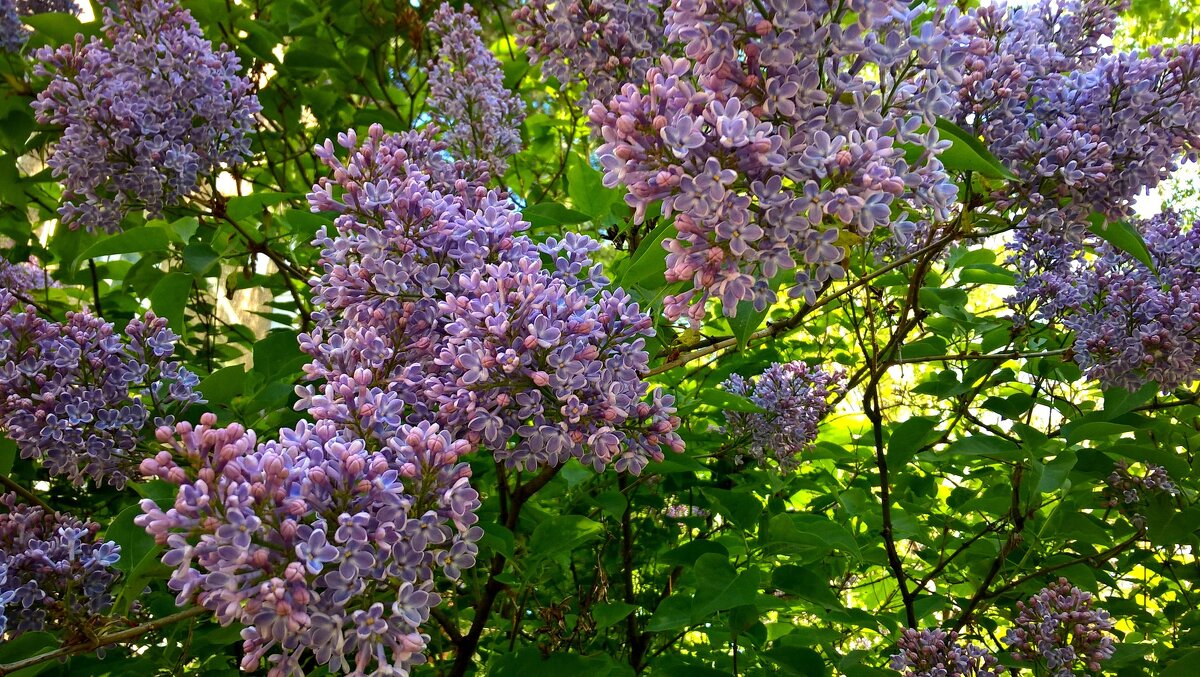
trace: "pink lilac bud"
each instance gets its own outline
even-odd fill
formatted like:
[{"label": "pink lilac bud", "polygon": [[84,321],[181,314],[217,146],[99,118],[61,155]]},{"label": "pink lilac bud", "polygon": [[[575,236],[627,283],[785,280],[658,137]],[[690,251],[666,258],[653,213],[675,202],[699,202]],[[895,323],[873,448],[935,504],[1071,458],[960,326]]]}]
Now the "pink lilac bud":
[{"label": "pink lilac bud", "polygon": [[109,611],[113,601],[112,588],[119,575],[115,565],[120,556],[120,546],[113,542],[100,542],[97,536],[101,525],[83,521],[62,513],[48,513],[42,507],[21,504],[13,493],[0,495],[0,578],[0,639],[9,640],[23,633],[55,629],[62,629],[77,632],[92,631],[91,622]]},{"label": "pink lilac bud", "polygon": [[904,631],[897,642],[898,653],[891,657],[890,667],[906,677],[997,677],[998,673],[994,668],[998,660],[982,647],[971,642],[959,641],[958,632],[946,632],[940,629],[920,630],[909,628]]},{"label": "pink lilac bud", "polygon": [[[492,176],[503,176],[510,156],[519,151],[521,146],[521,124],[524,117],[524,102],[504,87],[500,63],[481,40],[481,27],[470,5],[458,13],[447,3],[440,7],[427,28],[441,41],[437,57],[430,65],[428,106],[451,155],[458,160],[484,163]],[[364,185],[364,194],[371,191],[370,185]]]},{"label": "pink lilac bud", "polygon": [[173,416],[201,399],[194,389],[200,379],[171,359],[177,336],[170,331],[165,320],[148,313],[143,319],[130,320],[123,336],[115,332],[113,326],[87,312],[70,313],[63,324],[40,318],[33,307],[22,307],[10,294],[0,289],[0,428],[20,449],[22,458],[40,459],[52,474],[64,475],[77,486],[87,479],[121,488],[130,476],[135,476],[146,453],[141,449],[156,427],[173,423]]},{"label": "pink lilac bud", "polygon": [[117,231],[125,214],[145,210],[155,216],[201,189],[204,182],[213,180],[222,167],[239,163],[250,155],[250,137],[259,105],[249,81],[238,74],[238,58],[224,46],[214,49],[190,14],[174,0],[116,0],[103,6],[103,36],[85,42],[82,36],[56,50],[49,47],[38,49],[35,73],[53,77],[33,105],[39,122],[65,128],[48,162],[55,175],[63,180],[64,198],[59,212],[65,225],[90,230]]},{"label": "pink lilac bud", "polygon": [[798,361],[784,364],[774,364],[756,379],[748,380],[734,373],[723,385],[729,392],[745,397],[763,409],[766,413],[725,412],[727,434],[746,443],[738,445],[738,464],[750,459],[762,465],[772,458],[784,472],[795,470],[801,461],[801,455],[810,448],[817,437],[819,424],[831,407],[829,399],[842,392],[846,373],[839,368],[832,370],[811,367],[803,362]]},{"label": "pink lilac bud", "polygon": [[1044,588],[1026,602],[1017,604],[1018,616],[1006,637],[1014,658],[1045,666],[1053,677],[1072,677],[1086,673],[1101,673],[1102,662],[1112,657],[1114,650],[1113,639],[1110,632],[1113,625],[1106,610],[1092,608],[1092,595],[1072,586],[1065,578]]}]

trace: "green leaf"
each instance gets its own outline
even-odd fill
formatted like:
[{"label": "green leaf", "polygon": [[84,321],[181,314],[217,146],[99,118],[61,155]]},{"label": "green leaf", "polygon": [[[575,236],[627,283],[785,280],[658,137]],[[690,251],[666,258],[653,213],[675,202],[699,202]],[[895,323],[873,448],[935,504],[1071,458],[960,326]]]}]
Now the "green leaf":
[{"label": "green leaf", "polygon": [[763,509],[762,501],[752,493],[742,491],[738,492],[717,488],[705,488],[701,492],[717,505],[718,511],[725,518],[743,530],[751,532],[755,529]]},{"label": "green leaf", "polygon": [[198,389],[210,404],[229,405],[234,397],[243,394],[245,383],[245,371],[243,365],[233,365],[216,371],[210,374],[200,382]]},{"label": "green leaf", "polygon": [[529,549],[532,556],[548,558],[574,549],[590,541],[598,539],[603,534],[604,526],[583,516],[566,514],[552,517],[540,523],[534,530],[529,542]]},{"label": "green leaf", "polygon": [[1000,266],[993,264],[975,264],[963,268],[959,275],[960,281],[964,283],[975,283],[1008,286],[1013,286],[1015,282],[1015,277],[1012,272]]},{"label": "green leaf", "polygon": [[666,268],[665,260],[666,252],[662,245],[663,241],[674,232],[674,219],[666,218],[661,221],[641,242],[623,271],[618,282],[619,286],[628,287],[653,277],[661,277],[665,274]]},{"label": "green leaf", "polygon": [[7,437],[0,437],[0,474],[9,474],[18,455],[18,449],[16,443]]},{"label": "green leaf", "polygon": [[75,16],[64,13],[43,13],[22,17],[22,21],[55,44],[60,45],[74,42],[76,34],[93,35],[98,34],[95,26],[87,27]]},{"label": "green leaf", "polygon": [[71,268],[76,268],[80,262],[89,259],[106,256],[154,251],[167,251],[171,239],[163,228],[153,226],[134,228],[104,238],[87,248],[75,258]]},{"label": "green leaf", "polygon": [[945,454],[950,455],[1009,457],[1020,450],[1017,445],[1006,439],[994,436],[979,434],[975,434],[968,437],[961,438],[948,445]]},{"label": "green leaf", "polygon": [[273,380],[284,375],[290,375],[309,358],[300,351],[297,339],[298,333],[291,330],[278,330],[269,334],[255,344],[252,351],[253,361],[253,370],[268,380]]},{"label": "green leaf", "polygon": [[658,606],[646,627],[647,632],[662,632],[674,630],[688,626],[691,622],[693,603],[691,596],[680,593],[676,593],[663,600]]},{"label": "green leaf", "polygon": [[888,442],[887,453],[887,461],[895,470],[906,464],[916,453],[918,449],[928,442],[936,428],[937,421],[929,417],[914,417],[903,422],[893,430]]},{"label": "green leaf", "polygon": [[198,278],[204,277],[211,271],[220,258],[216,251],[206,244],[189,244],[184,249],[182,255],[185,266]]},{"label": "green leaf", "polygon": [[1093,214],[1088,220],[1092,223],[1088,230],[1118,249],[1132,256],[1137,260],[1145,265],[1152,271],[1156,271],[1156,267],[1143,238],[1137,229],[1125,221],[1107,222],[1101,214]]},{"label": "green leaf", "polygon": [[592,616],[598,630],[608,627],[625,618],[638,607],[634,605],[622,602],[612,602],[597,605],[592,608]]},{"label": "green leaf", "polygon": [[713,612],[754,603],[758,592],[759,574],[758,569],[748,569],[737,573],[726,558],[715,554],[708,554],[700,557],[693,568],[693,575],[697,581],[697,590],[693,604],[693,619],[698,620]]},{"label": "green leaf", "polygon": [[193,283],[193,277],[187,273],[178,272],[165,275],[155,286],[149,295],[151,307],[156,314],[166,319],[170,327],[178,334],[182,335],[186,333],[185,316],[185,310],[187,306],[188,296],[191,291]]},{"label": "green leaf", "polygon": [[258,215],[267,207],[276,205],[302,197],[296,193],[262,192],[245,196],[241,196],[230,199],[226,207],[226,214],[233,220],[239,222],[251,216]]},{"label": "green leaf", "polygon": [[766,410],[744,397],[727,391],[712,388],[708,388],[701,391],[697,398],[701,402],[708,404],[722,411],[732,411],[748,413],[766,413]]},{"label": "green leaf", "polygon": [[555,202],[545,202],[531,205],[522,210],[522,217],[530,223],[533,228],[557,227],[563,225],[572,225],[586,222],[591,220],[591,216],[564,206]]},{"label": "green leaf", "polygon": [[[42,654],[59,647],[58,639],[52,634],[47,632],[29,632],[0,643],[0,663],[7,664]],[[53,661],[47,661],[26,669],[11,673],[11,677],[31,677],[57,664]]]},{"label": "green leaf", "polygon": [[787,593],[816,604],[827,609],[842,608],[842,604],[831,590],[827,581],[813,573],[809,568],[793,565],[784,565],[779,567],[772,573],[771,580],[772,586]]},{"label": "green leaf", "polygon": [[568,192],[571,202],[580,212],[588,215],[591,220],[598,221],[609,215],[613,207],[623,203],[623,191],[606,188],[603,184],[603,173],[592,167],[584,156],[575,153],[572,157],[567,170]]},{"label": "green leaf", "polygon": [[153,538],[141,527],[134,524],[134,519],[144,513],[139,504],[135,503],[122,510],[112,521],[107,528],[104,535],[104,539],[114,541],[121,547],[120,556],[115,567],[127,575],[150,553],[154,552],[157,547]]},{"label": "green leaf", "polygon": [[950,141],[951,146],[938,156],[944,166],[951,171],[972,171],[989,178],[999,179],[1016,180],[1016,176],[996,158],[991,153],[978,138],[949,120],[939,119],[936,124],[942,140]]}]

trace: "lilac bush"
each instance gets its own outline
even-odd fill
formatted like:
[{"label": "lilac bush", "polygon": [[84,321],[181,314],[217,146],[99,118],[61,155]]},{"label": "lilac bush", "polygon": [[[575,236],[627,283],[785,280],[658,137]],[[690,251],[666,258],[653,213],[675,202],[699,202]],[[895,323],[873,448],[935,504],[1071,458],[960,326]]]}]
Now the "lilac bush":
[{"label": "lilac bush", "polygon": [[791,294],[813,303],[823,282],[843,276],[842,231],[864,236],[880,226],[906,242],[922,225],[947,219],[956,191],[937,156],[948,145],[938,139],[935,121],[952,110],[964,59],[963,40],[975,23],[946,1],[910,10],[906,2],[772,0],[763,4],[734,0],[674,0],[665,12],[668,49],[640,86],[627,83],[611,101],[591,107],[590,124],[604,139],[598,151],[608,187],[624,185],[639,222],[651,204],[661,199],[664,215],[674,214],[675,237],[667,239],[667,281],[685,281],[690,289],[666,299],[667,317],[687,315],[698,324],[709,296],[719,298],[725,315],[733,316],[740,301],[750,301],[760,310],[776,298],[770,281],[780,272],[796,269]]},{"label": "lilac bush", "polygon": [[116,231],[127,212],[145,210],[155,216],[199,191],[212,190],[204,183],[214,179],[221,167],[242,162],[249,156],[255,114],[261,109],[248,80],[238,74],[238,58],[224,46],[214,49],[190,14],[174,0],[121,0],[103,7],[104,37],[85,42],[79,35],[73,44],[38,50],[35,73],[53,78],[33,103],[38,122],[63,127],[62,136],[55,145],[48,164],[64,184],[64,198],[59,211],[65,224],[91,230]]},{"label": "lilac bush", "polygon": [[940,629],[917,630],[910,627],[903,632],[897,642],[898,653],[892,656],[890,666],[905,677],[998,677],[997,659],[984,648],[970,642],[960,642],[958,633],[953,631],[948,633]]},{"label": "lilac bush", "polygon": [[1165,391],[1193,383],[1200,375],[1200,229],[1185,226],[1175,214],[1165,213],[1137,224],[1156,268],[1151,270],[1131,255],[1105,242],[1095,246],[1095,259],[1085,258],[1083,248],[1051,235],[1030,234],[1019,237],[1014,247],[1019,272],[1017,292],[1010,301],[1023,317],[1036,317],[1049,321],[1057,320],[1075,333],[1074,357],[1089,378],[1098,379],[1103,386],[1119,386],[1134,391],[1152,381]]},{"label": "lilac bush", "polygon": [[761,464],[772,458],[784,472],[798,468],[803,453],[810,448],[817,437],[819,424],[831,408],[830,399],[841,392],[846,375],[840,368],[829,370],[811,367],[802,360],[783,364],[774,363],[756,379],[748,380],[734,373],[723,385],[729,392],[745,397],[766,413],[724,412],[727,423],[725,431],[734,438],[746,442],[738,445],[737,463],[745,463],[747,458]]},{"label": "lilac bush", "polygon": [[271,676],[302,674],[301,665],[310,658],[334,673],[406,674],[409,667],[424,661],[421,652],[429,638],[419,630],[440,598],[434,587],[435,572],[453,580],[474,564],[482,531],[475,523],[479,498],[469,483],[470,467],[459,460],[471,445],[430,424],[395,426],[384,441],[360,438],[355,432],[326,419],[279,431],[278,441],[258,442],[256,434],[237,424],[217,429],[215,415],[205,413],[197,427],[185,422],[157,430],[165,449],[141,464],[142,473],[179,485],[178,497],[165,511],[151,499],[141,502],[144,514],[135,520],[168,549],[162,561],[175,570],[169,582],[181,606],[193,600],[213,612],[221,625],[243,624],[244,670],[254,670],[267,655]]},{"label": "lilac bush", "polygon": [[470,6],[457,13],[448,3],[441,6],[428,26],[440,43],[437,58],[430,63],[428,106],[451,155],[458,160],[484,162],[493,177],[503,176],[510,156],[521,149],[520,129],[524,114],[524,102],[504,87],[500,63],[484,44],[481,37],[481,27]]},{"label": "lilac bush", "polygon": [[24,45],[27,38],[27,31],[20,17],[50,12],[78,14],[79,9],[73,0],[0,0],[0,52],[18,53]]},{"label": "lilac bush", "polygon": [[512,13],[518,29],[518,44],[526,49],[531,63],[540,65],[543,78],[556,80],[564,91],[582,81],[582,92],[577,104],[586,107],[594,100],[607,101],[626,83],[641,84],[664,44],[662,25],[665,0],[533,0],[522,4]]},{"label": "lilac bush", "polygon": [[1060,578],[1057,583],[1052,583],[1026,602],[1018,602],[1017,607],[1019,613],[1006,637],[1014,658],[1044,665],[1053,677],[1073,677],[1087,672],[1098,673],[1102,670],[1102,663],[1113,656],[1112,623],[1106,610],[1092,608],[1092,595],[1072,586],[1066,579]]},{"label": "lilac bush", "polygon": [[322,178],[309,197],[313,210],[337,213],[333,228],[317,234],[324,272],[314,283],[317,328],[300,337],[302,349],[314,357],[305,372],[319,384],[299,388],[298,408],[351,429],[364,438],[384,439],[400,424],[434,423],[511,467],[555,466],[574,456],[599,470],[612,463],[618,471],[639,472],[650,459],[662,459],[661,446],[682,450],[671,396],[650,388],[640,375],[649,368],[645,337],[652,336],[652,320],[622,289],[612,289],[590,256],[599,246],[588,238],[572,234],[537,245],[520,234],[528,225],[508,199],[461,179],[444,194],[409,157],[401,139],[373,126],[361,145],[353,131],[339,136],[339,144],[351,154],[345,165],[336,156],[332,141],[316,149],[333,178]]},{"label": "lilac bush", "polygon": [[121,488],[135,474],[143,455],[141,445],[155,426],[170,421],[172,415],[201,400],[195,389],[199,378],[171,358],[178,337],[167,328],[166,321],[150,314],[129,322],[122,337],[111,325],[87,312],[70,313],[63,324],[41,318],[33,307],[22,307],[11,294],[0,290],[0,428],[19,447],[22,458],[39,459],[53,474],[66,476],[73,484],[82,484],[87,478]]},{"label": "lilac bush", "polygon": [[40,507],[21,504],[13,493],[0,495],[0,638],[9,640],[20,634],[71,625],[70,629],[80,631],[95,617],[107,612],[113,603],[112,588],[119,573],[114,567],[120,556],[120,546],[113,542],[102,542],[96,537],[101,525],[60,513],[50,513]]}]

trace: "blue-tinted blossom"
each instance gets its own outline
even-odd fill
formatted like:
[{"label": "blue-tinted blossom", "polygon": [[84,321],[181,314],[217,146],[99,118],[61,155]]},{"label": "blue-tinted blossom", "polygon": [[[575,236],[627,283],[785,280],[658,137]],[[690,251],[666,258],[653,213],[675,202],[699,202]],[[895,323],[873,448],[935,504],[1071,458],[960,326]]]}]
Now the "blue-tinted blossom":
[{"label": "blue-tinted blossom", "polygon": [[[301,388],[297,408],[382,441],[400,424],[434,423],[513,468],[559,465],[574,456],[599,470],[611,464],[621,471],[639,472],[650,459],[662,459],[662,446],[682,450],[671,396],[650,389],[641,376],[650,362],[644,339],[653,335],[651,318],[621,289],[612,289],[591,255],[599,245],[575,233],[537,245],[520,233],[528,226],[510,201],[462,178],[452,186],[430,179],[409,156],[403,137],[387,135],[376,125],[361,143],[353,131],[338,138],[351,157],[343,165],[330,141],[316,150],[334,178],[322,178],[309,197],[313,210],[338,213],[333,227],[317,234],[324,274],[314,282],[317,328],[300,337],[302,349],[315,358],[305,369],[316,384]],[[367,205],[366,183],[393,196],[390,203]]]},{"label": "blue-tinted blossom", "polygon": [[100,542],[97,535],[101,525],[83,521],[62,513],[48,513],[42,507],[21,504],[13,493],[0,496],[0,640],[7,640],[23,633],[54,629],[54,624],[60,622],[78,623],[69,629],[80,632],[92,617],[107,613],[113,602],[112,587],[119,574],[115,566],[120,556],[120,546],[113,542]]},{"label": "blue-tinted blossom", "polygon": [[458,160],[485,163],[492,176],[498,177],[504,174],[510,156],[519,151],[521,146],[520,128],[524,115],[524,102],[504,87],[500,63],[481,40],[481,27],[469,5],[458,13],[448,4],[442,4],[427,28],[441,41],[437,57],[430,65],[428,106],[451,155]]},{"label": "blue-tinted blossom", "polygon": [[766,413],[725,412],[726,433],[745,442],[737,446],[739,463],[745,462],[747,457],[761,464],[772,458],[785,471],[794,470],[799,464],[801,454],[811,447],[817,436],[820,422],[829,411],[831,398],[841,392],[846,375],[840,368],[832,370],[812,367],[801,361],[783,364],[774,364],[756,379],[750,381],[734,373],[723,385],[730,392],[744,397],[763,409]]},{"label": "blue-tinted blossom", "polygon": [[920,630],[909,628],[904,631],[897,642],[898,653],[891,657],[890,667],[906,677],[995,677],[998,673],[994,668],[998,661],[985,648],[970,642],[960,640],[957,632],[946,632],[940,629]]},{"label": "blue-tinted blossom", "polygon": [[1100,673],[1103,661],[1111,658],[1114,652],[1113,638],[1110,632],[1113,625],[1106,610],[1092,608],[1092,595],[1072,586],[1065,578],[1044,588],[1026,602],[1016,604],[1019,613],[1005,639],[1015,658],[1044,665],[1053,677],[1073,677],[1087,673]]},{"label": "blue-tinted blossom", "polygon": [[1200,375],[1200,228],[1186,227],[1176,215],[1168,213],[1137,223],[1155,266],[1153,271],[1131,255],[1105,242],[1097,243],[1094,258],[1084,257],[1084,248],[1055,235],[1036,231],[1019,234],[1013,245],[1019,283],[1016,294],[1009,300],[1022,322],[1030,318],[1056,320],[1075,332],[1074,357],[1087,376],[1098,380],[1105,386],[1120,386],[1134,392],[1151,381],[1166,391],[1194,382]]},{"label": "blue-tinted blossom", "polygon": [[461,570],[474,565],[482,530],[475,525],[479,496],[469,484],[470,467],[459,459],[471,446],[431,424],[395,426],[385,440],[359,438],[356,433],[331,421],[301,422],[294,428],[279,430],[278,439],[259,443],[255,433],[236,424],[217,429],[215,415],[205,413],[197,427],[184,422],[157,430],[165,449],[142,462],[142,473],[179,485],[174,503],[162,507],[147,499],[136,522],[168,548],[162,562],[175,570],[168,583],[182,606],[193,601],[212,611],[221,625],[243,624],[244,670],[256,670],[265,656],[273,677],[298,674],[313,661],[336,674],[407,674],[408,667],[425,661],[422,652],[429,638],[419,630],[441,598],[434,590],[435,575],[457,580]]},{"label": "blue-tinted blossom", "polygon": [[56,50],[46,47],[38,50],[36,73],[53,77],[33,105],[39,122],[64,127],[62,138],[55,144],[49,165],[64,184],[64,199],[59,211],[65,225],[112,232],[119,229],[122,218],[131,211],[146,210],[155,215],[202,189],[224,165],[240,163],[249,155],[253,115],[261,109],[248,81],[238,74],[238,59],[231,50],[213,47],[189,13],[172,0],[120,0],[103,8],[104,37],[85,42],[82,36]]},{"label": "blue-tinted blossom", "polygon": [[134,474],[144,454],[142,443],[156,427],[186,406],[199,401],[198,378],[171,359],[176,336],[167,328],[166,321],[149,314],[143,319],[130,320],[122,337],[110,324],[86,312],[71,313],[63,324],[40,318],[33,307],[23,307],[8,293],[0,290],[0,428],[20,449],[22,458],[40,459],[52,474],[62,474],[77,485],[87,479],[120,487]]},{"label": "blue-tinted blossom", "polygon": [[687,290],[666,300],[667,317],[687,315],[696,324],[703,318],[708,297],[720,298],[724,314],[733,316],[740,301],[751,301],[759,310],[776,298],[770,282],[779,272],[794,270],[793,295],[813,299],[813,286],[841,276],[844,251],[836,243],[842,230],[864,235],[895,222],[938,222],[946,220],[957,191],[937,157],[948,145],[939,139],[934,122],[952,110],[961,80],[966,36],[975,29],[975,21],[944,0],[913,6],[901,0],[768,0],[759,4],[734,0],[673,0],[664,15],[668,46],[654,67],[607,102],[597,102],[590,110],[591,125],[604,139],[598,151],[608,187],[624,186],[639,222],[651,204],[661,199],[664,213],[674,215],[675,236],[667,239],[667,280],[687,282]]},{"label": "blue-tinted blossom", "polygon": [[583,80],[583,91],[578,103],[586,107],[593,99],[606,101],[616,94],[624,83],[641,84],[664,44],[662,22],[665,0],[531,0],[520,5],[512,14],[517,26],[518,44],[526,49],[531,63],[540,64],[543,77],[556,80],[564,90]]}]

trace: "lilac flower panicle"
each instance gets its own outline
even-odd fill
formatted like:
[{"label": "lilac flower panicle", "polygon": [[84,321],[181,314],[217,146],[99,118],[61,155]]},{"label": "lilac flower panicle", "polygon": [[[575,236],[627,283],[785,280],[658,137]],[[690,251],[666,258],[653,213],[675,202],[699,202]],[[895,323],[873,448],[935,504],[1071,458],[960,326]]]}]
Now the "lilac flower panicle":
[{"label": "lilac flower panicle", "polygon": [[0,0],[0,52],[18,53],[24,45],[28,36],[28,32],[20,17],[49,12],[79,14],[79,7],[71,0]]},{"label": "lilac flower panicle", "polygon": [[120,487],[135,473],[143,455],[139,449],[154,427],[200,399],[195,389],[200,379],[171,358],[177,337],[167,327],[166,320],[149,315],[129,322],[123,336],[115,332],[112,325],[86,312],[71,313],[63,324],[40,318],[33,307],[22,307],[10,293],[0,290],[0,428],[20,449],[22,458],[40,459],[52,474],[64,475],[77,485],[87,479]]},{"label": "lilac flower panicle", "polygon": [[801,455],[810,448],[817,437],[819,424],[831,408],[830,399],[843,391],[846,374],[840,368],[832,370],[812,367],[801,361],[782,364],[775,363],[756,379],[750,381],[734,373],[723,385],[729,392],[745,397],[763,409],[766,413],[724,412],[727,423],[725,432],[734,438],[747,440],[737,460],[742,464],[747,457],[761,464],[772,458],[785,473],[798,467]]},{"label": "lilac flower panicle", "polygon": [[1093,212],[1115,221],[1130,216],[1134,196],[1167,177],[1183,158],[1195,158],[1200,141],[1200,47],[1189,45],[1171,49],[1151,48],[1145,52],[1113,53],[1109,46],[1119,11],[1128,6],[1127,0],[1042,0],[1026,7],[991,5],[976,10],[980,30],[970,39],[953,119],[983,137],[993,154],[1020,178],[995,194],[996,207],[1024,209],[1026,223],[1075,241],[1083,238]]},{"label": "lilac flower panicle", "polygon": [[119,575],[115,565],[120,556],[120,546],[113,542],[101,542],[97,537],[100,525],[60,513],[49,513],[40,507],[19,503],[15,494],[0,495],[0,639],[9,640],[23,633],[55,629],[55,624],[63,621],[86,624],[91,618],[108,613],[113,602],[112,588]]},{"label": "lilac flower panicle", "polygon": [[1145,463],[1144,472],[1139,474],[1124,460],[1115,462],[1113,472],[1107,477],[1104,492],[1106,506],[1124,511],[1137,507],[1146,500],[1147,495],[1159,494],[1169,496],[1179,495],[1179,489],[1162,466]]},{"label": "lilac flower panicle", "polygon": [[913,8],[899,0],[803,1],[673,0],[665,11],[666,48],[646,74],[590,109],[590,125],[603,138],[598,153],[608,187],[623,186],[639,222],[650,204],[661,199],[665,215],[674,214],[675,236],[666,240],[668,281],[687,283],[685,292],[666,298],[666,316],[701,322],[708,298],[719,298],[724,313],[732,317],[743,300],[760,310],[776,299],[770,282],[782,271],[792,271],[791,295],[814,303],[821,286],[844,275],[841,232],[864,236],[881,227],[908,238],[916,225],[947,221],[957,191],[937,156],[949,145],[937,137],[936,120],[953,109],[974,20],[943,0]]},{"label": "lilac flower panicle", "polygon": [[58,282],[52,279],[36,258],[31,256],[28,260],[23,262],[12,263],[0,258],[0,290],[6,290],[13,294],[27,296],[34,291],[61,286]]},{"label": "lilac flower panicle", "polygon": [[1106,610],[1092,608],[1093,596],[1072,586],[1065,578],[1044,588],[1026,602],[1018,602],[1017,608],[1019,613],[1005,639],[1015,659],[1039,663],[1045,666],[1053,677],[1073,677],[1081,674],[1102,672],[1102,662],[1112,657],[1115,649],[1111,632],[1113,625]]},{"label": "lilac flower panicle", "polygon": [[143,500],[143,515],[134,520],[168,548],[162,562],[175,570],[168,583],[180,605],[193,601],[212,611],[221,625],[243,624],[244,670],[255,670],[265,656],[271,677],[304,674],[302,666],[313,661],[335,673],[407,675],[409,667],[421,663],[428,637],[419,630],[441,598],[435,590],[435,575],[454,580],[475,563],[482,530],[475,526],[479,497],[469,483],[470,467],[459,459],[471,446],[433,424],[396,425],[385,444],[363,438],[331,421],[305,422],[279,432],[278,440],[259,442],[254,432],[235,424],[218,429],[215,415],[205,413],[197,427],[185,422],[157,430],[164,449],[141,463],[142,473],[180,486],[172,506]]},{"label": "lilac flower panicle", "polygon": [[526,49],[531,63],[540,64],[543,77],[556,79],[564,90],[583,79],[583,91],[578,103],[586,108],[593,100],[608,101],[626,83],[640,85],[664,45],[663,21],[664,0],[533,0],[522,4],[512,14],[517,24],[518,44]]},{"label": "lilac flower panicle", "polygon": [[1156,268],[1151,270],[1131,255],[1103,241],[1095,245],[1095,260],[1085,258],[1083,248],[1049,234],[1019,235],[1013,246],[1018,272],[1018,289],[1010,301],[1020,316],[1060,322],[1075,333],[1074,358],[1089,378],[1097,379],[1104,387],[1119,386],[1134,392],[1152,381],[1165,391],[1193,383],[1200,375],[1200,228],[1186,227],[1174,213],[1165,213],[1137,224]]},{"label": "lilac flower panicle", "polygon": [[332,172],[308,195],[314,211],[336,212],[334,227],[317,234],[324,272],[314,283],[317,328],[300,337],[302,349],[315,359],[305,370],[315,384],[300,388],[297,406],[319,420],[330,420],[382,441],[399,424],[433,423],[511,467],[530,469],[563,463],[573,456],[599,470],[611,464],[619,471],[639,472],[649,460],[662,458],[662,446],[682,450],[672,397],[650,387],[641,377],[650,363],[644,339],[653,333],[651,318],[621,289],[612,289],[591,255],[600,245],[574,233],[536,245],[520,233],[528,227],[510,201],[462,178],[451,187],[432,179],[412,161],[401,137],[386,134],[376,124],[362,141],[352,131],[338,138],[350,155],[344,164],[329,141],[316,152]]},{"label": "lilac flower panicle", "polygon": [[958,632],[946,632],[940,629],[920,630],[909,628],[904,631],[897,642],[898,653],[891,657],[890,667],[906,677],[998,677],[997,659],[983,647],[970,642],[959,641]]},{"label": "lilac flower panicle", "polygon": [[37,51],[35,73],[53,78],[33,104],[38,122],[64,127],[62,138],[55,144],[48,164],[64,184],[64,199],[59,211],[65,225],[109,232],[117,231],[125,214],[143,209],[154,215],[203,189],[224,165],[238,164],[250,156],[250,135],[260,106],[247,79],[238,74],[238,58],[224,46],[214,49],[188,11],[173,0],[121,0],[103,8],[104,37]]},{"label": "lilac flower panicle", "polygon": [[470,6],[458,13],[447,3],[439,8],[427,28],[441,40],[437,58],[430,63],[430,91],[427,101],[432,115],[452,156],[459,160],[484,163],[493,177],[503,176],[510,156],[519,151],[521,146],[520,128],[524,115],[524,102],[504,87],[500,63],[481,40],[481,27]]}]

